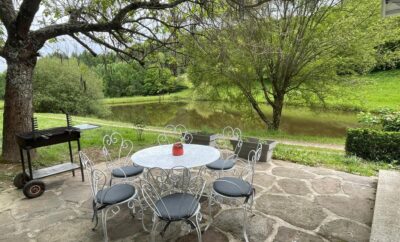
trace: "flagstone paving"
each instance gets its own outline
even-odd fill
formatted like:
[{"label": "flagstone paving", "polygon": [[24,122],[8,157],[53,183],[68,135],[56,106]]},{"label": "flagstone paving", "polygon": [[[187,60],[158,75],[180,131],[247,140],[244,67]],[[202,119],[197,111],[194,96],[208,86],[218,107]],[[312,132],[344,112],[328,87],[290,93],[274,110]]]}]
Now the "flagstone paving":
[{"label": "flagstone paving", "polygon": [[[275,160],[269,163],[257,163],[256,168],[255,182],[256,192],[253,214],[249,216],[248,233],[250,241],[369,241],[377,178],[363,177],[327,169],[304,166],[282,161]],[[66,174],[45,179],[47,190],[41,197],[29,200],[25,198],[20,190],[10,188],[0,193],[0,241],[103,241],[101,225],[92,232],[90,187],[88,182],[81,183],[79,172],[76,177]],[[222,242],[242,241],[242,210],[234,207],[222,205],[212,207],[215,218],[212,225],[203,235],[203,241]],[[108,221],[109,235],[111,241],[149,241],[149,234],[142,229],[141,222],[136,217],[132,217],[127,208],[122,208],[118,215]],[[188,242],[197,240],[196,234],[192,232],[188,234],[179,224],[168,229],[164,239],[168,241]],[[208,202],[204,199],[203,204],[203,220],[204,226],[209,220],[206,207]],[[98,164],[99,168],[104,169],[104,164]],[[149,215],[145,223],[150,225]],[[162,240],[158,236],[157,241]]]}]

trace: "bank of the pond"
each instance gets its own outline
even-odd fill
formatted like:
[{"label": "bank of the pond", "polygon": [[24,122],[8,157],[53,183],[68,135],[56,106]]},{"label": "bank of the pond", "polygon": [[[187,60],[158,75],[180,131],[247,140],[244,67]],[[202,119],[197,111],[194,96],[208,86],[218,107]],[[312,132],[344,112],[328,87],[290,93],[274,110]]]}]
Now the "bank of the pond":
[{"label": "bank of the pond", "polygon": [[[237,127],[244,131],[250,136],[262,136],[267,137],[286,136],[286,139],[292,139],[289,137],[302,137],[299,139],[314,140],[322,140],[328,137],[332,139],[334,143],[343,143],[347,128],[359,127],[355,113],[341,112],[313,111],[306,108],[296,107],[286,107],[283,111],[280,128],[280,132],[271,132],[267,131],[266,126],[259,118],[255,112],[248,106],[239,106],[225,102],[195,101],[177,101],[175,102],[151,102],[131,104],[124,104],[114,105],[110,107],[111,114],[104,119],[122,122],[133,123],[141,122],[150,126],[163,127],[169,124],[182,124],[192,130],[199,130],[207,132],[221,132],[222,129],[227,126]],[[272,108],[265,106],[262,109],[268,118],[272,116]]]}]

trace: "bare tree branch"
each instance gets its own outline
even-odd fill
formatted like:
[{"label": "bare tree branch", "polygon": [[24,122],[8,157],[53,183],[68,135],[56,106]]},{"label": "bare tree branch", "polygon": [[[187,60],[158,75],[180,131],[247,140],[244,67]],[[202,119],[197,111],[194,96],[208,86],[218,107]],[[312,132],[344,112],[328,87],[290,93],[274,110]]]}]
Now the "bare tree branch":
[{"label": "bare tree branch", "polygon": [[97,56],[97,53],[84,42],[78,38],[78,37],[73,34],[69,36],[71,37],[75,40],[82,46],[87,50],[95,57]]},{"label": "bare tree branch", "polygon": [[15,21],[16,15],[15,10],[13,5],[12,0],[1,0],[0,3],[0,20],[2,21],[8,32],[10,32],[12,28],[11,24]]},{"label": "bare tree branch", "polygon": [[88,33],[82,33],[93,41],[106,47],[107,48],[112,50],[116,52],[116,53],[120,53],[130,57],[131,58],[137,61],[142,65],[144,64],[143,60],[139,58],[124,50],[122,50],[110,44],[105,41],[98,38],[92,34]]}]

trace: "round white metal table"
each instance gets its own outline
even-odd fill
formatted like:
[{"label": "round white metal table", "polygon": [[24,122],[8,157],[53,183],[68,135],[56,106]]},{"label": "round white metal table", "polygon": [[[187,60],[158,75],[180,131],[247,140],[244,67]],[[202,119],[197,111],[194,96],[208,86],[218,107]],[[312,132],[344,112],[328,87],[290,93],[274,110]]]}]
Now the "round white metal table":
[{"label": "round white metal table", "polygon": [[180,156],[172,156],[172,145],[164,145],[156,146],[144,149],[137,152],[131,156],[131,160],[136,164],[142,166],[146,168],[151,168],[156,167],[164,169],[169,169],[183,167],[190,168],[202,166],[214,162],[220,158],[220,152],[215,148],[210,146],[191,144],[183,144],[184,154]]}]

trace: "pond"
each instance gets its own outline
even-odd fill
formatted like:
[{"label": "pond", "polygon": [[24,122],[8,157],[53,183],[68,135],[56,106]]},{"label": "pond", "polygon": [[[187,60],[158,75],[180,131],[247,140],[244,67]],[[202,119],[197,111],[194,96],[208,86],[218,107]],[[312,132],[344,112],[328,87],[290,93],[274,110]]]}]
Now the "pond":
[{"label": "pond", "polygon": [[[164,126],[168,124],[184,124],[188,129],[203,130],[219,130],[226,126],[238,127],[243,130],[265,132],[266,127],[252,110],[247,107],[237,107],[231,104],[216,102],[207,102],[193,101],[191,102],[173,102],[149,103],[122,105],[110,106],[111,114],[106,118],[112,120],[133,123],[141,119],[147,126]],[[315,111],[303,108],[293,107],[285,107],[282,117],[281,126],[281,130],[289,134],[296,135],[302,135],[336,137],[343,137],[348,127],[357,127],[357,119],[355,113],[341,112]],[[270,117],[272,112],[270,108],[265,107],[263,111]]]}]

